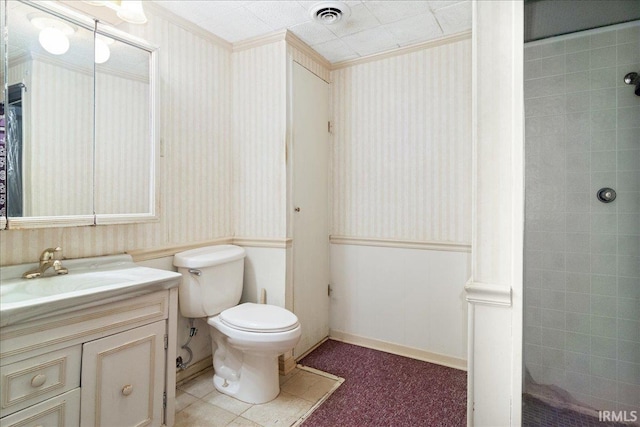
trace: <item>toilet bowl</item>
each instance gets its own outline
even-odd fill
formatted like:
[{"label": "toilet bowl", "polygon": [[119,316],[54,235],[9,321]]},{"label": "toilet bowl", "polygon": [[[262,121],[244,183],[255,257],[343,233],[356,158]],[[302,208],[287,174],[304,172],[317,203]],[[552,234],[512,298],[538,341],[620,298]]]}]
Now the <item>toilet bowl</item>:
[{"label": "toilet bowl", "polygon": [[[275,306],[246,303],[224,311],[220,315],[208,318],[207,322],[212,328],[210,329],[212,341],[217,346],[214,356],[214,384],[217,390],[249,403],[266,403],[279,395],[278,356],[294,347],[300,339],[301,328],[297,318],[293,313]],[[264,323],[254,319],[267,319]]]},{"label": "toilet bowl", "polygon": [[256,404],[265,403],[277,397],[280,390],[278,372],[278,356],[294,348],[301,336],[301,327],[295,314],[283,308],[266,304],[245,303],[238,305],[242,291],[243,268],[245,253],[243,248],[231,245],[222,245],[196,249],[176,254],[173,263],[184,276],[179,288],[180,311],[184,317],[207,317],[212,344],[214,375],[214,386],[218,391],[248,403]]}]

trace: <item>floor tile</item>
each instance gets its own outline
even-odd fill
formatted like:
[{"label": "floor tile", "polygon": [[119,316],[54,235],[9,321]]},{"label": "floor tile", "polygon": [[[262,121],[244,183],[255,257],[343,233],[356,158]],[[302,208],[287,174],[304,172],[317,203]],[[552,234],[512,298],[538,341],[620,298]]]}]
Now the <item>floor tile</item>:
[{"label": "floor tile", "polygon": [[303,370],[299,370],[293,377],[282,386],[281,390],[290,394],[314,403],[316,402],[329,392],[333,388],[337,381]]},{"label": "floor tile", "polygon": [[289,426],[293,424],[313,406],[313,403],[287,393],[281,390],[280,395],[273,401],[260,405],[255,405],[242,414],[243,417],[259,424],[265,427],[274,427]]},{"label": "floor tile", "polygon": [[219,407],[236,415],[240,415],[252,406],[251,404],[244,402],[214,390],[214,391],[203,397],[202,400]]},{"label": "floor tile", "polygon": [[176,427],[212,427],[219,426],[242,427],[278,427],[298,425],[345,380],[327,373],[310,368],[298,366],[289,375],[280,377],[281,392],[275,400],[261,405],[251,405],[216,391],[212,381],[213,371],[207,371],[190,381],[179,386],[176,392]]},{"label": "floor tile", "polygon": [[176,390],[176,396],[175,411],[178,412],[184,409],[198,400],[199,399],[181,390]]},{"label": "floor tile", "polygon": [[237,417],[226,427],[263,427],[243,417],[242,417]]},{"label": "floor tile", "polygon": [[198,398],[201,398],[215,390],[213,382],[213,371],[211,370],[178,387],[178,389],[188,393]]},{"label": "floor tile", "polygon": [[224,427],[233,421],[237,416],[234,414],[216,406],[210,404],[203,401],[199,401],[192,404],[183,410],[177,413],[174,427],[194,427],[198,426],[217,427]]}]

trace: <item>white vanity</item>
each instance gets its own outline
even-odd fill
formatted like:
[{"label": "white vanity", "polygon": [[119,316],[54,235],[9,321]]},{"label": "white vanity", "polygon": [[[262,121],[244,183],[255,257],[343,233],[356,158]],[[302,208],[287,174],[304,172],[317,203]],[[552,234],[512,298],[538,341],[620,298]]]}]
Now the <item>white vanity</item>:
[{"label": "white vanity", "polygon": [[38,264],[4,267],[0,268],[0,426],[146,426],[172,425],[174,420],[175,382],[175,336],[177,316],[177,286],[181,277],[179,273],[137,266],[128,254],[64,261],[68,274],[24,280],[21,275]]}]

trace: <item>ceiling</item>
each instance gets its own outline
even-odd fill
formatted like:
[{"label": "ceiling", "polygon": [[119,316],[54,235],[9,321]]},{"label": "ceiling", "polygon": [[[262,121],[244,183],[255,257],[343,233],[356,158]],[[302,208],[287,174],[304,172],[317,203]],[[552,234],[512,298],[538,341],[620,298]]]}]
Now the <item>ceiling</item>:
[{"label": "ceiling", "polygon": [[351,14],[348,18],[331,25],[323,25],[312,20],[309,11],[318,1],[280,1],[154,0],[154,3],[197,25],[207,31],[231,43],[265,35],[279,30],[288,29],[332,63],[358,58],[438,38],[471,29],[471,2],[467,0],[376,1],[370,0],[344,2],[349,6]]}]

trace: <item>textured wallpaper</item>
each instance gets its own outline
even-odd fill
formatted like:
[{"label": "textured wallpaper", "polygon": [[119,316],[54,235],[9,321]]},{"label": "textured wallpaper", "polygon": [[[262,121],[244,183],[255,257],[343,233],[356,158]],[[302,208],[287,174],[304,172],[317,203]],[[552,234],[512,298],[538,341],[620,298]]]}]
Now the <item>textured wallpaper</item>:
[{"label": "textured wallpaper", "polygon": [[333,125],[332,180],[332,235],[365,238],[380,238],[419,241],[469,243],[471,227],[471,40],[467,40],[452,43],[332,71]]}]

